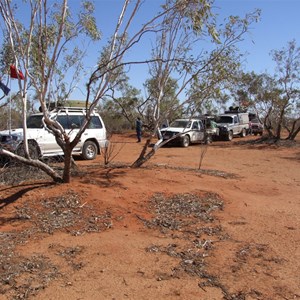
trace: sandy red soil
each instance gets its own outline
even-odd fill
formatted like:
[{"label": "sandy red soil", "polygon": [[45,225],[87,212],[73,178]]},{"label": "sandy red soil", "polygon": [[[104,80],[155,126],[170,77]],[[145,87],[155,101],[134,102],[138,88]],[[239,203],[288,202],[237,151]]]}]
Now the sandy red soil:
[{"label": "sandy red soil", "polygon": [[[208,147],[199,172],[199,160],[203,147],[196,145],[187,148],[169,147],[160,149],[152,160],[140,169],[127,168],[137,157],[142,147],[133,136],[127,135],[113,136],[114,152],[120,151],[112,162],[123,167],[108,169],[103,167],[103,158],[90,162],[77,160],[78,168],[85,171],[72,178],[71,184],[55,185],[35,183],[30,185],[24,184],[12,187],[0,186],[0,208],[1,226],[0,237],[5,233],[19,231],[37,226],[30,218],[15,218],[17,209],[31,205],[40,211],[43,199],[73,193],[80,195],[80,209],[86,209],[83,217],[92,218],[92,223],[103,221],[101,229],[94,232],[82,232],[80,222],[69,230],[54,230],[50,232],[30,234],[13,250],[24,257],[42,256],[56,266],[59,275],[47,282],[41,290],[38,285],[34,294],[34,279],[28,292],[14,299],[116,299],[195,299],[199,300],[238,299],[300,299],[300,146],[289,147],[260,144],[239,143],[256,139],[256,137],[237,138],[230,142],[215,142]],[[169,228],[144,226],[155,214],[149,200],[158,193],[162,194],[167,199],[177,194],[216,195],[223,201],[222,209],[212,209],[213,221],[200,222],[205,230],[197,235],[184,230],[173,230]],[[17,293],[7,288],[0,299],[13,299]],[[73,249],[73,256],[58,255],[60,249]],[[21,282],[19,277],[14,285]],[[213,228],[214,234],[208,231]]]}]

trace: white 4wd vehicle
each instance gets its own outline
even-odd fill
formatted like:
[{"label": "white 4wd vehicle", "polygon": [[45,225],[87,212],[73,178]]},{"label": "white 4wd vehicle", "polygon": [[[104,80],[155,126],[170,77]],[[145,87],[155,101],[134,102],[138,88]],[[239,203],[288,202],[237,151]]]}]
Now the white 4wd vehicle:
[{"label": "white 4wd vehicle", "polygon": [[225,114],[219,115],[216,121],[218,125],[219,131],[219,136],[224,139],[230,141],[232,140],[234,136],[236,136],[245,137],[249,131],[249,114],[247,113],[242,113],[230,111],[226,111]]},{"label": "white 4wd vehicle", "polygon": [[[54,135],[43,126],[43,113],[38,113],[30,116],[27,120],[27,136],[31,157],[38,158],[52,156],[63,155],[63,151],[57,143]],[[106,133],[106,129],[101,117],[95,110],[91,115],[91,119],[88,128],[84,131],[78,144],[74,148],[72,154],[75,155],[81,155],[82,158],[86,160],[91,160],[96,158],[97,154],[101,154],[101,148],[105,147],[107,142]],[[74,139],[83,121],[84,121],[86,112],[84,108],[78,108],[66,107],[64,108],[57,108],[50,112],[50,118],[55,119],[62,125],[66,132],[70,136],[70,140]],[[23,128],[17,129],[0,131],[0,145],[20,155],[24,152],[23,147]]]},{"label": "white 4wd vehicle", "polygon": [[170,140],[167,144],[175,143],[179,143],[181,146],[186,147],[193,143],[201,143],[210,142],[206,139],[212,136],[207,136],[203,125],[202,121],[198,119],[177,119],[171,123],[169,127],[161,129],[161,133],[164,141]]}]

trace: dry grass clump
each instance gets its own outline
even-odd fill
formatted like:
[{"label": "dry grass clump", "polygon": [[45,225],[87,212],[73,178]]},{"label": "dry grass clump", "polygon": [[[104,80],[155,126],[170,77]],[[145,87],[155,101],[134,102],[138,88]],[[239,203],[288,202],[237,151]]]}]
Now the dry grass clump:
[{"label": "dry grass clump", "polygon": [[168,198],[159,193],[154,195],[150,200],[150,208],[155,214],[154,218],[146,223],[149,228],[157,227],[164,231],[165,229],[186,231],[197,230],[194,225],[198,225],[200,221],[207,223],[208,222],[213,222],[214,218],[212,211],[223,209],[223,202],[217,194],[211,193],[205,193],[204,195],[200,196],[192,194],[182,194],[174,195]]},{"label": "dry grass clump", "polygon": [[0,263],[1,267],[0,278],[0,292],[2,295],[6,295],[7,299],[27,299],[29,296],[36,295],[39,291],[44,289],[51,281],[60,276],[58,268],[44,255],[33,255],[29,257],[26,257],[16,252],[16,246],[26,243],[29,236],[27,231],[19,233],[16,232],[0,233]]},{"label": "dry grass clump", "polygon": [[[22,206],[15,208],[15,217],[6,220],[10,222],[22,221],[26,229],[10,232],[0,232],[0,264],[1,268],[0,277],[0,293],[10,299],[26,299],[37,294],[40,291],[46,288],[49,283],[59,277],[64,276],[60,271],[60,267],[51,262],[50,258],[45,255],[37,254],[27,257],[17,252],[22,250],[22,246],[27,244],[32,239],[41,239],[47,234],[52,234],[56,231],[63,231],[75,235],[79,235],[90,232],[97,232],[105,230],[112,227],[112,216],[110,212],[106,211],[100,214],[95,214],[93,208],[82,202],[82,197],[71,190],[64,195],[56,197],[49,197],[37,202],[29,201]],[[79,257],[85,249],[79,246],[69,247],[64,247],[60,245],[51,245],[48,251],[54,251],[54,254],[63,257],[71,268],[75,271],[82,268],[83,264]]]},{"label": "dry grass clump", "polygon": [[206,259],[211,256],[216,244],[224,240],[228,239],[228,235],[224,232],[218,220],[214,215],[215,212],[223,209],[223,201],[216,193],[203,193],[202,195],[186,194],[173,195],[168,197],[162,194],[155,194],[150,200],[150,209],[153,214],[153,219],[147,220],[140,218],[148,228],[157,229],[174,239],[175,242],[167,245],[151,245],[146,248],[147,252],[167,255],[178,259],[178,265],[172,269],[170,274],[165,273],[158,276],[157,280],[164,280],[172,278],[179,278],[185,274],[195,277],[199,277],[199,288],[205,290],[205,287],[216,287],[221,289],[226,300],[245,300],[247,293],[242,291],[231,293],[226,286],[222,284],[221,279],[216,276],[208,273]]},{"label": "dry grass clump", "polygon": [[26,181],[37,180],[45,179],[49,179],[50,177],[42,171],[35,167],[30,166],[18,163],[8,163],[1,166],[0,164],[0,184],[7,185],[16,185]]},{"label": "dry grass clump", "polygon": [[[244,274],[251,265],[254,269],[261,268],[266,276],[275,276],[269,267],[270,263],[278,266],[278,264],[284,263],[269,246],[264,244],[244,243],[231,239],[223,229],[216,215],[217,212],[222,210],[224,205],[222,200],[217,194],[204,192],[200,195],[190,194],[183,194],[167,196],[163,194],[155,194],[149,201],[149,208],[152,215],[152,219],[146,219],[139,217],[147,228],[158,230],[164,234],[166,238],[171,238],[173,242],[166,245],[149,245],[145,250],[150,253],[158,255],[167,255],[177,260],[177,264],[173,268],[162,273],[157,273],[157,280],[179,279],[187,275],[199,278],[198,287],[205,291],[210,287],[217,288],[222,291],[224,300],[245,300],[249,298],[258,299],[268,299],[263,293],[252,286],[246,287],[233,287],[225,284],[226,280],[223,276],[222,272],[211,271],[211,258],[216,254],[218,250],[217,246],[222,247],[222,243],[231,244],[233,249],[237,249],[233,254],[233,260],[228,265],[227,274]],[[275,293],[280,297],[283,292],[280,291]],[[286,291],[283,293],[292,295],[291,291]],[[237,222],[236,224],[244,225]]]}]

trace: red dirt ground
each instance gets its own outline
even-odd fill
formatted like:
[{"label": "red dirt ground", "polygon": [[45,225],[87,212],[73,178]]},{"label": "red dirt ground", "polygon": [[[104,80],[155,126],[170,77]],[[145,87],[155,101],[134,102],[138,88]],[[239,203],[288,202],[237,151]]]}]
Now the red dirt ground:
[{"label": "red dirt ground", "polygon": [[[12,252],[27,257],[43,257],[54,265],[59,275],[50,280],[41,289],[31,276],[30,289],[21,295],[13,290],[24,281],[22,273],[13,285],[0,295],[0,299],[150,299],[195,299],[199,300],[228,299],[232,300],[251,299],[300,299],[300,146],[293,147],[281,147],[258,144],[239,143],[256,139],[256,137],[247,137],[229,142],[215,142],[208,147],[199,172],[199,157],[204,148],[196,145],[186,148],[172,147],[162,148],[152,160],[139,170],[126,167],[104,169],[101,156],[91,162],[76,160],[80,170],[86,171],[73,178],[71,184],[55,185],[27,184],[11,187],[0,186],[0,205],[0,211],[1,223],[0,236],[10,232],[31,230]],[[213,220],[194,222],[195,226],[201,223],[206,229],[197,235],[184,229],[173,230],[164,226],[150,227],[145,226],[155,215],[149,199],[160,192],[167,200],[175,195],[193,194],[199,196],[217,194],[223,202],[222,210],[212,206]],[[17,209],[32,205],[38,211],[43,209],[41,203],[46,198],[64,195],[69,193],[79,194],[81,198],[80,210],[87,209],[69,234],[67,230],[30,234],[39,223],[29,218],[15,218]],[[113,160],[114,164],[130,165],[138,156],[143,144],[135,143],[135,137],[128,135],[113,136],[114,153],[122,149]],[[94,232],[82,231],[83,218],[90,218],[90,227],[102,219],[102,227]],[[32,277],[39,265],[27,271]],[[196,220],[191,214],[190,220]],[[187,217],[179,216],[183,221]],[[66,258],[67,249],[71,249]],[[2,266],[2,273],[7,269]]]}]

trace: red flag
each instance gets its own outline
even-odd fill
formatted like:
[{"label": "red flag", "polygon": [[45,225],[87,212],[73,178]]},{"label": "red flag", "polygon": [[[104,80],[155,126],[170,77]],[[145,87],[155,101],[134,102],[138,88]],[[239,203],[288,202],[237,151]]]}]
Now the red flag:
[{"label": "red flag", "polygon": [[24,76],[22,72],[20,71],[22,70],[18,70],[18,72],[16,68],[14,65],[10,65],[10,74],[11,78],[15,78],[18,79],[18,78],[22,80],[24,79]]}]

